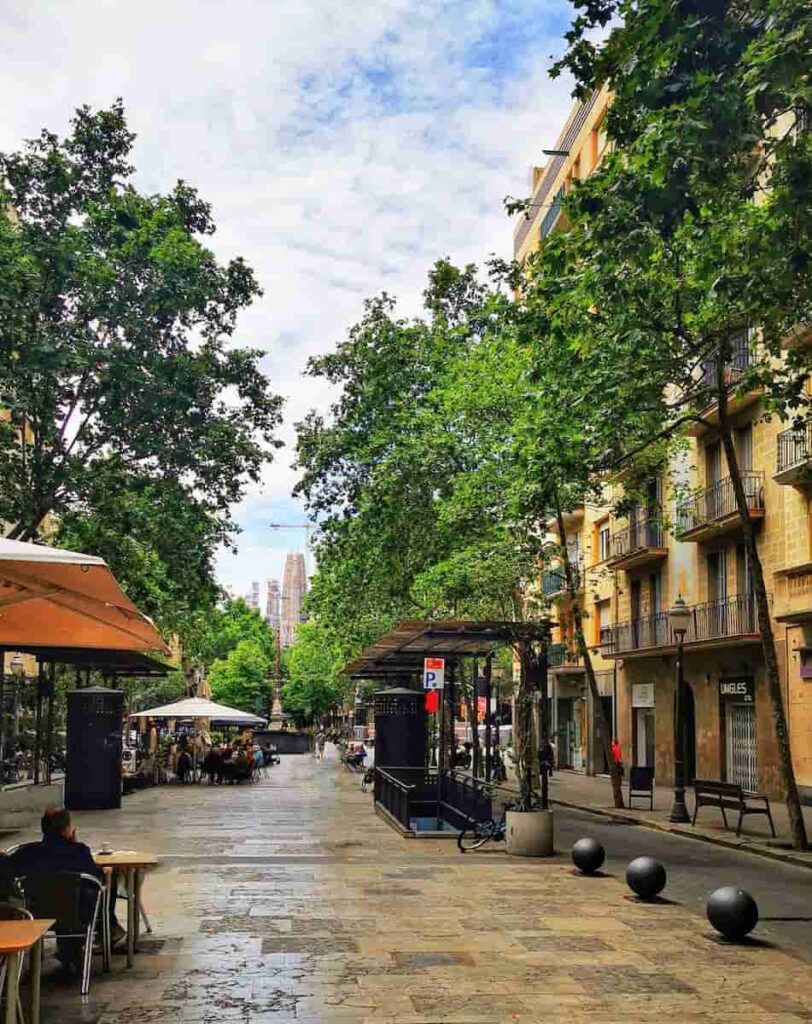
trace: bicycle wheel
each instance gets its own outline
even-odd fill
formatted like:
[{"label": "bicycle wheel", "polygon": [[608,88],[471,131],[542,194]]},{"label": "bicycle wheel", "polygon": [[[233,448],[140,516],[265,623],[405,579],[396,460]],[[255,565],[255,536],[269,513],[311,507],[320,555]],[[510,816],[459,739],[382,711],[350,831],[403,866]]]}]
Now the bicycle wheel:
[{"label": "bicycle wheel", "polygon": [[469,828],[461,831],[457,838],[457,843],[458,847],[461,852],[473,851],[483,846],[491,837],[491,832],[490,828],[486,828],[480,823],[475,823]]}]

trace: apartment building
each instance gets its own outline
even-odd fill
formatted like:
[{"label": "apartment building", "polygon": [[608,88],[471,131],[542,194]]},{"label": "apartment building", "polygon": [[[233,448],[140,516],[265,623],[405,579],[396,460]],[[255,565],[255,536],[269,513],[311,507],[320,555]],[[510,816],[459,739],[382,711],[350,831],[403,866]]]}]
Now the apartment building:
[{"label": "apartment building", "polygon": [[[685,640],[686,705],[684,715],[688,775],[721,779],[782,797],[775,739],[749,567],[735,499],[719,438],[714,429],[716,410],[709,405],[689,437],[689,445],[659,477],[648,481],[643,498],[622,521],[609,512],[622,492],[622,478],[606,484],[606,506],[577,508],[568,516],[564,541],[579,570],[578,596],[598,678],[600,696],[621,745],[626,764],[654,765],[657,782],[669,785],[673,778],[676,647],[666,612],[680,595],[691,607],[691,620]],[[802,795],[812,803],[812,430],[764,418],[761,394],[755,392],[732,399],[736,448],[768,589],[795,769]],[[593,172],[607,148],[602,124],[610,97],[604,91],[573,108],[546,166],[533,171],[533,198],[527,214],[519,216],[514,233],[514,255],[523,261],[551,231],[567,229],[560,203],[574,180]],[[593,773],[604,771],[596,714],[573,641],[571,599],[564,594],[562,576],[553,565],[544,576],[543,590],[556,608],[557,627],[550,655],[551,717],[559,765]],[[728,373],[732,386],[744,373],[750,347],[745,335],[734,346]],[[785,342],[787,347],[812,346],[812,329],[800,325]],[[675,497],[689,483],[691,498],[678,504]]]}]

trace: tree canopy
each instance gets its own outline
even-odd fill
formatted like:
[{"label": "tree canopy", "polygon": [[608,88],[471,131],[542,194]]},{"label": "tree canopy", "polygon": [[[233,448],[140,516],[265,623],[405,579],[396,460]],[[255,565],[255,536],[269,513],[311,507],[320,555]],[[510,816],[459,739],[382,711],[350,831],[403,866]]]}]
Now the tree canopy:
[{"label": "tree canopy", "polygon": [[211,208],[191,185],[181,180],[165,194],[145,194],[136,188],[131,158],[135,141],[120,100],[107,109],[78,108],[64,139],[46,129],[16,152],[0,154],[0,451],[0,515],[11,538],[30,539],[43,535],[104,555],[132,597],[167,630],[187,632],[192,613],[212,607],[216,591],[212,567],[213,551],[232,536],[231,509],[272,456],[282,404],[259,365],[262,351],[233,344],[239,315],[260,292],[252,270],[241,258],[219,261],[207,242],[216,231]]}]

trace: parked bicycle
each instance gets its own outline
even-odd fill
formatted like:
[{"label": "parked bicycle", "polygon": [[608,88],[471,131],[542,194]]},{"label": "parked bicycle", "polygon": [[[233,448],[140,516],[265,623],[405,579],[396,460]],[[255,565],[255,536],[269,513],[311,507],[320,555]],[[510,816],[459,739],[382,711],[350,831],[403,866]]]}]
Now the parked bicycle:
[{"label": "parked bicycle", "polygon": [[470,818],[468,827],[459,833],[457,839],[458,848],[463,853],[481,848],[489,841],[496,842],[504,841],[506,834],[506,819],[504,815],[498,819],[490,819],[483,821],[475,821]]},{"label": "parked bicycle", "polygon": [[[481,848],[488,842],[500,842],[506,839],[506,812],[517,807],[517,802],[512,802],[505,805],[502,817],[478,821],[469,817],[467,827],[458,833],[457,842],[458,848],[463,853]],[[538,794],[533,794],[529,810],[537,809],[539,802]]]}]

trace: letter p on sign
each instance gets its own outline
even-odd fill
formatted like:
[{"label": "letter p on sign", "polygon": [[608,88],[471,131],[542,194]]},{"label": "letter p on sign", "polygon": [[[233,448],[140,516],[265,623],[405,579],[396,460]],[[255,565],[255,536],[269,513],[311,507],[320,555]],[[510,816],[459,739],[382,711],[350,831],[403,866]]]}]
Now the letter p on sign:
[{"label": "letter p on sign", "polygon": [[444,674],[445,664],[444,659],[438,658],[424,658],[423,689],[436,690],[444,688]]}]

